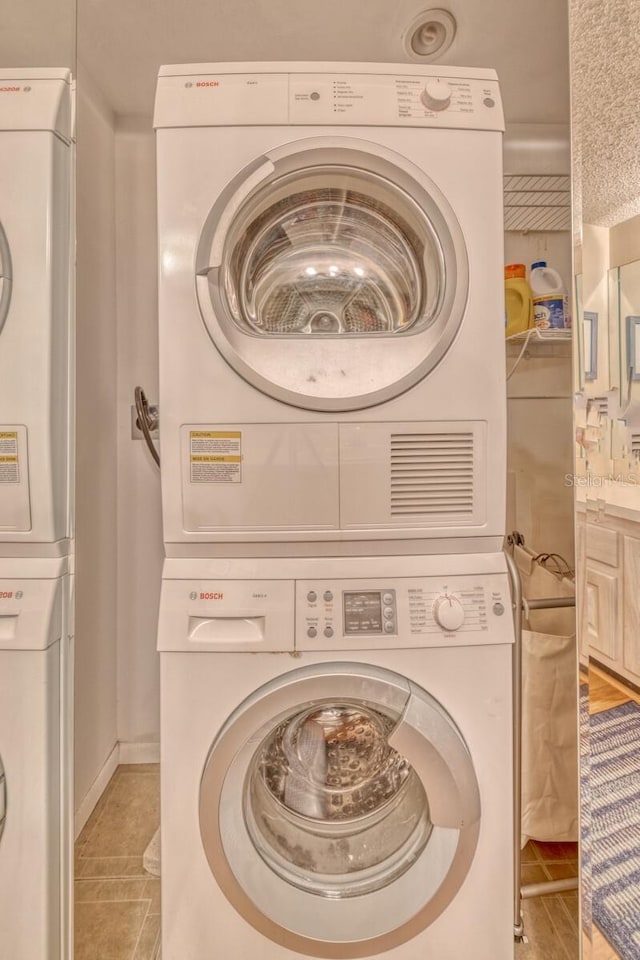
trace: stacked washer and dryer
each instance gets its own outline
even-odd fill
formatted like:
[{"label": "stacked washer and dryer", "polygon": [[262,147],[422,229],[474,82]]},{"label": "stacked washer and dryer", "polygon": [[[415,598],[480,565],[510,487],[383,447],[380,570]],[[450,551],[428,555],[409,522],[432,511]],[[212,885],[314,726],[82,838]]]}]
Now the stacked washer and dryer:
[{"label": "stacked washer and dryer", "polygon": [[61,69],[0,70],[0,960],[57,960],[68,955],[69,801],[70,728],[68,687],[71,668],[70,648],[71,438],[72,423],[71,328],[73,119],[70,71]]},{"label": "stacked washer and dryer", "polygon": [[165,565],[160,606],[163,960],[200,960],[207,956],[300,960],[304,957],[505,960],[512,957],[512,621],[507,571],[501,550],[505,523],[505,403],[502,280],[502,108],[493,71],[383,64],[262,63],[163,67],[157,89],[161,451]]}]

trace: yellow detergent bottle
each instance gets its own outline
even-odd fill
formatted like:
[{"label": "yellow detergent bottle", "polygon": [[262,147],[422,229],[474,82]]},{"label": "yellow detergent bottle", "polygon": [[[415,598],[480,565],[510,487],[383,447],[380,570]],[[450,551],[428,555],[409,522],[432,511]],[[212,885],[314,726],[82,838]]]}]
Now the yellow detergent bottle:
[{"label": "yellow detergent bottle", "polygon": [[506,337],[528,330],[533,324],[533,301],[530,287],[526,279],[526,268],[524,264],[510,264],[505,267],[505,301],[506,323]]}]

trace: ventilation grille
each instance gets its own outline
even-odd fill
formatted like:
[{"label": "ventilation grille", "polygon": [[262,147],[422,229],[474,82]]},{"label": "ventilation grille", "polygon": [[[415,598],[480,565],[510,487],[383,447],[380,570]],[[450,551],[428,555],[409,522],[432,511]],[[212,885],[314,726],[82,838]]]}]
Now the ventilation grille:
[{"label": "ventilation grille", "polygon": [[640,457],[640,433],[635,432],[631,434],[631,451],[633,455]]},{"label": "ventilation grille", "polygon": [[569,230],[571,226],[571,204],[570,177],[549,175],[525,176],[508,175],[504,177],[504,205],[505,231],[552,231]]},{"label": "ventilation grille", "polygon": [[458,433],[415,433],[391,434],[391,514],[398,517],[408,515],[470,517],[474,512],[474,434],[470,432]]}]

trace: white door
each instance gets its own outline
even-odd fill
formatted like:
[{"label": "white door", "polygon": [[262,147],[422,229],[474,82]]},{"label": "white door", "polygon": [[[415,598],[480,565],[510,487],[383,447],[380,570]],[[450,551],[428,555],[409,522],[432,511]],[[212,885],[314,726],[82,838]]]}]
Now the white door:
[{"label": "white door", "polygon": [[212,340],[231,365],[254,386],[279,400],[308,409],[345,410],[370,406],[396,396],[428,374],[449,349],[462,320],[468,293],[467,255],[460,227],[446,198],[420,169],[381,145],[345,138],[305,139],[271,151],[242,171],[214,203],[202,232],[196,262],[196,287],[201,313]]},{"label": "white door", "polygon": [[6,235],[1,222],[0,223],[0,332],[1,332],[8,314],[11,295],[12,276],[10,250]]},{"label": "white door", "polygon": [[423,689],[394,672],[358,663],[330,663],[301,668],[264,685],[234,711],[213,743],[203,771],[200,795],[200,830],[210,869],[233,907],[254,927],[272,940],[298,952],[321,957],[361,957],[392,949],[427,927],[454,900],[475,854],[480,820],[479,790],[470,754],[459,730],[440,704]]}]

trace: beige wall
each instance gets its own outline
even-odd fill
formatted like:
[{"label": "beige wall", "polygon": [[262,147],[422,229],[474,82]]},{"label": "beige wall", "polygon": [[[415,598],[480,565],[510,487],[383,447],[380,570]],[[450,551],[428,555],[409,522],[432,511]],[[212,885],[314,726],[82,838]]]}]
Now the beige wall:
[{"label": "beige wall", "polygon": [[115,745],[117,736],[116,713],[116,413],[115,401],[116,375],[115,224],[115,157],[114,118],[85,70],[80,66],[78,87],[77,202],[77,307],[76,522],[75,757],[75,810],[82,805]]}]

